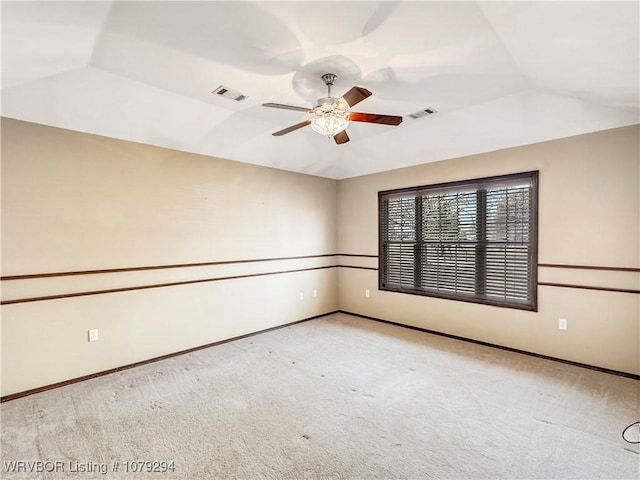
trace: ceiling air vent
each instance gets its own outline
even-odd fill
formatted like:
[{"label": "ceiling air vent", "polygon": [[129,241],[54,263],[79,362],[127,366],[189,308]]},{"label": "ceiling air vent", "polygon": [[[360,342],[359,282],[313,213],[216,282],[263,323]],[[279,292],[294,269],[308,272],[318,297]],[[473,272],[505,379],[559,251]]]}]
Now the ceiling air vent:
[{"label": "ceiling air vent", "polygon": [[240,93],[222,85],[217,88],[210,93],[212,93],[234,101],[239,102],[244,100],[248,97]]},{"label": "ceiling air vent", "polygon": [[417,119],[426,116],[432,115],[438,113],[436,112],[438,111],[433,108],[429,107],[423,109],[409,115],[408,116],[414,119]]}]

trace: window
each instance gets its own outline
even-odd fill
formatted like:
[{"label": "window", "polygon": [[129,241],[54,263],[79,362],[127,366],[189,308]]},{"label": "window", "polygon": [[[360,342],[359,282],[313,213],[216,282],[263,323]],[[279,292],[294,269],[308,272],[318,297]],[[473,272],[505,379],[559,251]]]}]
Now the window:
[{"label": "window", "polygon": [[379,192],[380,231],[379,280],[381,290],[423,295],[532,310],[536,310],[537,276],[537,171],[510,175]]}]

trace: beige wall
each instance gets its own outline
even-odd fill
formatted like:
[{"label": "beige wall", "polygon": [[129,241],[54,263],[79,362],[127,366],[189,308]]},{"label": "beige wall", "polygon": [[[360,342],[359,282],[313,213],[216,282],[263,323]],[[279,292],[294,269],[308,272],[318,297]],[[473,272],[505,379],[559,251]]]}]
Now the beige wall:
[{"label": "beige wall", "polygon": [[[336,181],[116,140],[2,118],[2,276],[85,270],[334,254],[336,250]],[[335,264],[335,257],[326,257],[2,281],[2,299],[7,300],[293,270],[298,272],[6,305],[2,306],[2,396],[337,310],[337,269],[314,269]],[[89,344],[86,331],[98,327],[101,340]]]},{"label": "beige wall", "polygon": [[[640,295],[540,286],[538,313],[377,291],[377,271],[351,268],[319,268],[336,264],[377,268],[376,258],[332,257],[334,253],[377,255],[377,191],[387,189],[540,169],[540,263],[640,267],[640,211],[639,130],[637,126],[339,181],[335,181],[121,141],[2,118],[2,276],[11,275],[268,258],[323,256],[308,258],[2,281],[2,299],[6,300],[295,270],[287,273],[13,304],[2,306],[2,395],[7,395],[341,309],[352,312],[626,372],[640,374]],[[640,289],[640,274],[632,272],[539,268],[540,281],[618,288]],[[89,344],[86,331],[98,327],[101,340]],[[558,316],[569,319],[568,331],[557,330]]]},{"label": "beige wall", "polygon": [[[378,232],[377,191],[467,179],[539,169],[539,263],[574,265],[640,268],[640,158],[638,125],[601,132],[344,180],[338,184],[338,216],[339,250],[345,254],[378,254]],[[636,294],[545,286],[538,286],[538,312],[530,312],[417,296],[377,291],[377,271],[341,267],[339,274],[339,306],[343,310],[569,360],[640,375],[640,295]],[[539,282],[640,290],[640,275],[636,272],[605,271],[539,267]],[[377,267],[377,259],[341,257],[342,264]],[[558,330],[559,317],[568,319],[568,330]],[[365,297],[364,289],[371,290],[371,297]]]}]

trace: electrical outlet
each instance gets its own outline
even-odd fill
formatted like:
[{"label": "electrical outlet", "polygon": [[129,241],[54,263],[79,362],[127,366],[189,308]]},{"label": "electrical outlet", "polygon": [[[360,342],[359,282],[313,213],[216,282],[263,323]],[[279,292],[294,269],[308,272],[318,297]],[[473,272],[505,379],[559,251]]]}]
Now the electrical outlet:
[{"label": "electrical outlet", "polygon": [[299,299],[302,300],[304,299],[304,294],[303,292],[299,292]]},{"label": "electrical outlet", "polygon": [[314,289],[313,292],[313,297],[317,297],[318,295],[318,293],[316,289]]},{"label": "electrical outlet", "polygon": [[567,323],[568,325],[567,319],[561,318],[559,318],[558,323],[558,328],[562,330],[567,330]]},{"label": "electrical outlet", "polygon": [[370,291],[369,289],[365,289],[365,297],[370,297]]},{"label": "electrical outlet", "polygon": [[91,342],[98,341],[99,339],[99,334],[98,329],[90,329],[88,332],[88,341]]}]

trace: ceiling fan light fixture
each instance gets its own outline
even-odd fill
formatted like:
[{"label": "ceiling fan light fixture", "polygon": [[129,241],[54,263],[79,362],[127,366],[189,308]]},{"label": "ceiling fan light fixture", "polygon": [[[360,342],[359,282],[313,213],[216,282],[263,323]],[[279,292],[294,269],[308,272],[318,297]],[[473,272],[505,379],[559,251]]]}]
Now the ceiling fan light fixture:
[{"label": "ceiling fan light fixture", "polygon": [[327,97],[319,99],[314,109],[274,103],[266,103],[262,106],[312,113],[314,118],[305,120],[282,130],[272,133],[273,136],[281,136],[310,125],[315,132],[333,139],[337,145],[345,144],[351,140],[345,130],[351,121],[397,126],[404,120],[401,116],[386,115],[356,112],[350,112],[352,107],[372,95],[370,91],[362,87],[354,86],[341,97],[337,99],[331,95],[331,88],[337,76],[328,72],[321,77],[328,89]]},{"label": "ceiling fan light fixture", "polygon": [[338,133],[346,129],[349,123],[350,108],[348,103],[342,98],[337,99],[332,97],[327,97],[319,100],[313,111],[315,117],[311,122],[311,127],[315,132],[328,137],[332,137]]}]

